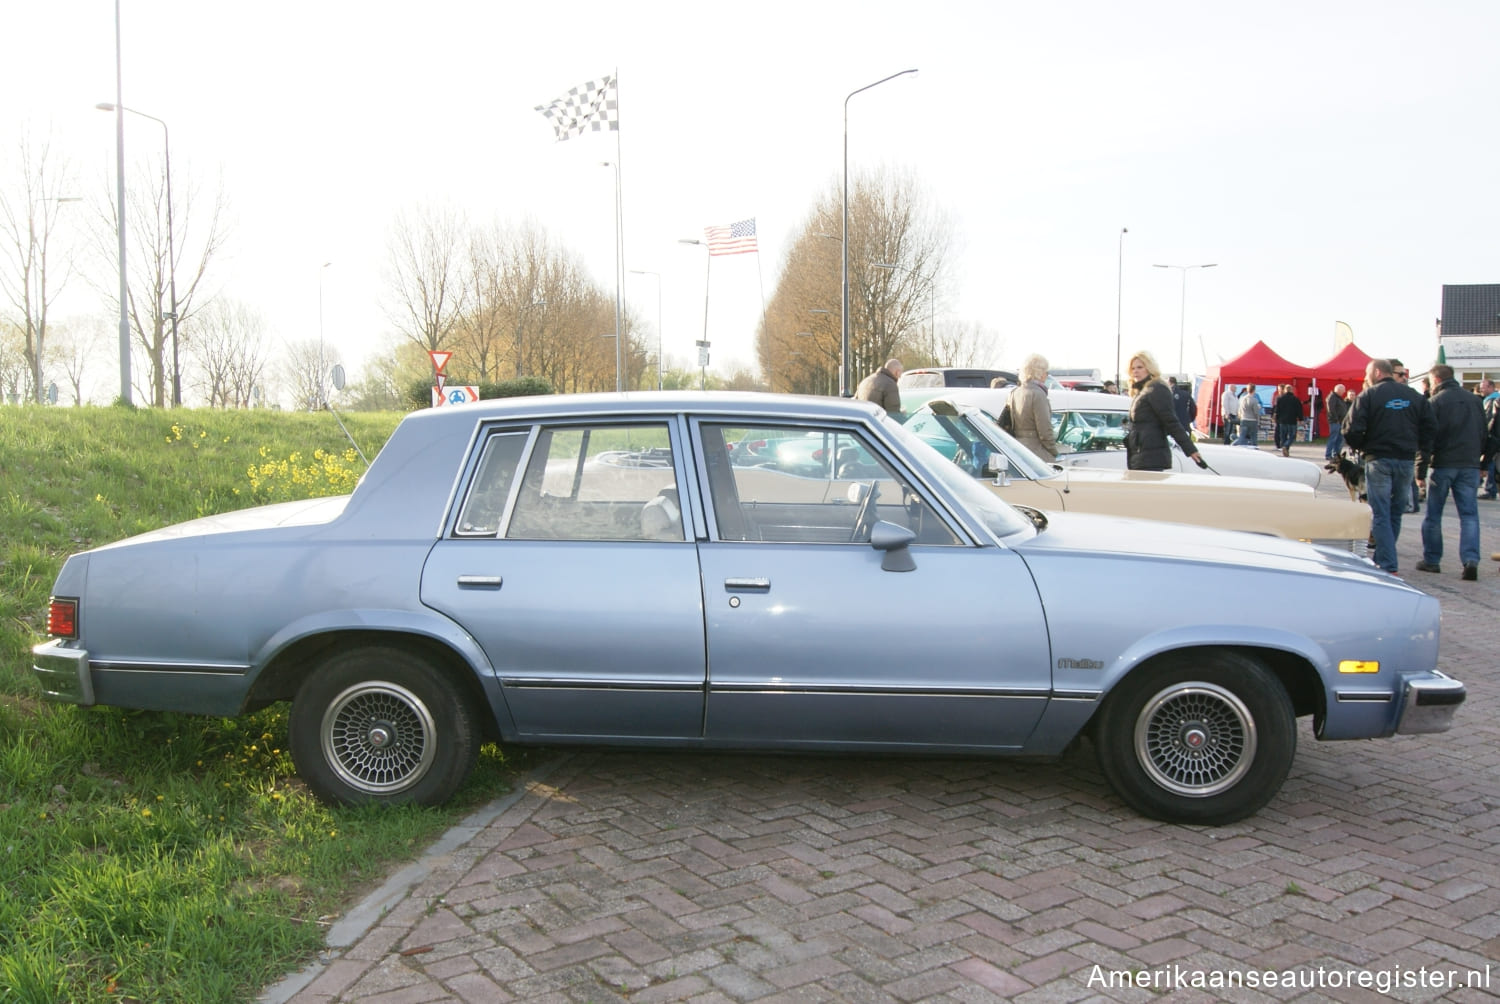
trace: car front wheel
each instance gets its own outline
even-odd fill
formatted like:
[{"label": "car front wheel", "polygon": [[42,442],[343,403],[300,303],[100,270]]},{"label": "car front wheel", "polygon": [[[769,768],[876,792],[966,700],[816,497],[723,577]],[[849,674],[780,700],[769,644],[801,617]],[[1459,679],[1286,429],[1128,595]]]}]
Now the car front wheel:
[{"label": "car front wheel", "polygon": [[300,776],[321,799],[340,804],[385,803],[439,804],[452,795],[470,771],[478,753],[478,731],[473,710],[445,675],[420,655],[398,649],[362,648],[333,656],[308,678],[294,698],[290,721],[290,748]]},{"label": "car front wheel", "polygon": [[1176,657],[1132,673],[1108,697],[1094,738],[1102,772],[1125,801],[1146,816],[1176,823],[1221,825],[1247,817],[1262,808],[1277,793],[1290,768],[1296,747],[1295,716],[1289,697],[1279,680],[1258,660],[1236,653],[1227,652]]}]

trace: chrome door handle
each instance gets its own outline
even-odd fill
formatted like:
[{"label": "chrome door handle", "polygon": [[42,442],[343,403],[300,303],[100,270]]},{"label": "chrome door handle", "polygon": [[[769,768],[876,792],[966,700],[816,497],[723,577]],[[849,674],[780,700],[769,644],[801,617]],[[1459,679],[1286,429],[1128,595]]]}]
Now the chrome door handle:
[{"label": "chrome door handle", "polygon": [[727,591],[758,591],[762,592],[769,591],[771,584],[769,578],[751,577],[729,578],[725,580],[725,587]]},{"label": "chrome door handle", "polygon": [[503,583],[503,577],[496,575],[458,575],[457,584],[460,588],[500,588]]}]

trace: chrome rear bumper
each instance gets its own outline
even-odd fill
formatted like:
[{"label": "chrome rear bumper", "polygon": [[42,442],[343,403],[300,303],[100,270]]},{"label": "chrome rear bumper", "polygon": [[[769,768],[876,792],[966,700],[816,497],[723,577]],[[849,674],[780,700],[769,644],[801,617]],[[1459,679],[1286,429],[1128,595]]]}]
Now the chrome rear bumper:
[{"label": "chrome rear bumper", "polygon": [[1463,684],[1435,670],[1431,675],[1407,680],[1404,687],[1396,730],[1400,734],[1419,734],[1444,732],[1450,729],[1457,708],[1466,700],[1466,690]]},{"label": "chrome rear bumper", "polygon": [[44,698],[51,701],[89,706],[96,703],[87,650],[68,647],[66,641],[54,640],[33,647],[34,673],[42,685]]}]

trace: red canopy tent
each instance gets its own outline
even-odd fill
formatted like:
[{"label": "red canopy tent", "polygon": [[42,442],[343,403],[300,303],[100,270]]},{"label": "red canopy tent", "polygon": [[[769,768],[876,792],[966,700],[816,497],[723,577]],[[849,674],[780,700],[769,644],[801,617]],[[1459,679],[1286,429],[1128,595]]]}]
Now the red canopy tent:
[{"label": "red canopy tent", "polygon": [[1199,386],[1197,398],[1198,411],[1195,423],[1201,432],[1210,433],[1220,421],[1220,401],[1225,386],[1254,384],[1258,386],[1292,384],[1299,398],[1308,401],[1308,389],[1319,374],[1312,369],[1289,362],[1267,346],[1263,341],[1258,341],[1241,355],[1210,369],[1207,376]]},{"label": "red canopy tent", "polygon": [[[1340,382],[1346,386],[1346,395],[1351,401],[1359,392],[1363,385],[1367,365],[1372,358],[1351,341],[1324,363],[1313,367],[1320,394],[1326,397]],[[1326,421],[1320,408],[1317,435],[1327,435]]]}]

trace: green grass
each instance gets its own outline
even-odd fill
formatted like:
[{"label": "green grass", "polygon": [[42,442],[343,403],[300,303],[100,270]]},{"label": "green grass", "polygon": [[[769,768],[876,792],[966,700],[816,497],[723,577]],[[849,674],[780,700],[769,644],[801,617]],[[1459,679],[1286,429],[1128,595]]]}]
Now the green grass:
[{"label": "green grass", "polygon": [[[235,720],[43,704],[30,674],[30,646],[41,639],[51,583],[66,554],[183,520],[263,502],[346,492],[362,468],[331,416],[268,412],[142,411],[120,408],[63,409],[0,407],[0,1002],[243,1001],[306,961],[321,947],[324,924],[399,862],[410,859],[463,813],[500,793],[524,762],[489,746],[460,796],[444,809],[330,809],[307,796],[294,776],[287,746],[285,705]],[[391,414],[343,416],[359,446],[372,458],[401,416]]]}]

